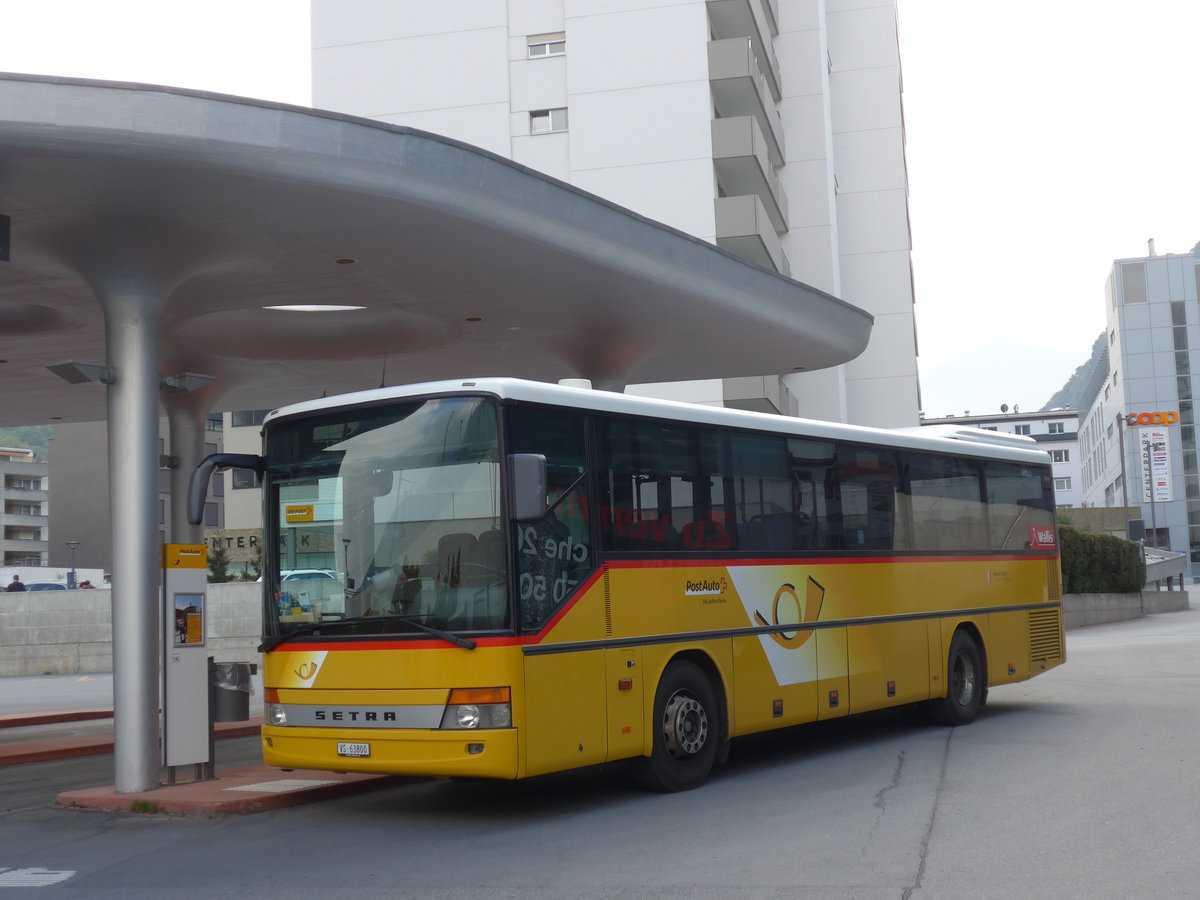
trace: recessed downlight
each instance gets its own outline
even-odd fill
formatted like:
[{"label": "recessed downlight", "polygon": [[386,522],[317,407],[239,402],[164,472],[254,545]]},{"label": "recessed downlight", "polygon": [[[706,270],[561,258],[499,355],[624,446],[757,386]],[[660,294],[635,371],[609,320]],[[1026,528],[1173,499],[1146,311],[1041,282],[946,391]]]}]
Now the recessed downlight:
[{"label": "recessed downlight", "polygon": [[312,304],[298,304],[296,305],[280,305],[263,307],[264,309],[281,311],[314,313],[351,311],[364,309],[364,306],[356,305]]}]

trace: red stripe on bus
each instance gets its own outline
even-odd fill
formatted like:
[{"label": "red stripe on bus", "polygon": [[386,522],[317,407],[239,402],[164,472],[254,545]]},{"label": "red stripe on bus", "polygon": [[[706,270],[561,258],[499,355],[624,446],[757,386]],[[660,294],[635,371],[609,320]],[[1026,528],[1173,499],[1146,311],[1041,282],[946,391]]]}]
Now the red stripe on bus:
[{"label": "red stripe on bus", "polygon": [[[864,564],[1043,561],[1057,559],[1057,555],[1041,555],[945,556],[901,557],[824,557],[820,558],[720,559],[704,562],[697,560],[610,560],[595,571],[575,593],[573,597],[536,634],[512,637],[476,638],[477,647],[506,647],[538,645],[603,575],[606,568],[634,569],[675,568],[703,568],[745,566],[778,566]],[[446,642],[439,640],[382,640],[339,643],[325,642],[286,642],[279,650],[296,651],[350,651],[404,649],[446,649]]]}]

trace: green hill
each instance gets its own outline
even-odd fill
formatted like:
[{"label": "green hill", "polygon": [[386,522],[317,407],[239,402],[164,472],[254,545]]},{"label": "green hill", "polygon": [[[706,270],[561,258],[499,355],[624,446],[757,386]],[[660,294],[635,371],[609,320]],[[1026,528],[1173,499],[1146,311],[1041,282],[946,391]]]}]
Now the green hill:
[{"label": "green hill", "polygon": [[48,441],[53,436],[53,426],[47,425],[23,426],[0,427],[0,446],[10,448],[21,448],[34,450],[38,461],[46,461]]}]

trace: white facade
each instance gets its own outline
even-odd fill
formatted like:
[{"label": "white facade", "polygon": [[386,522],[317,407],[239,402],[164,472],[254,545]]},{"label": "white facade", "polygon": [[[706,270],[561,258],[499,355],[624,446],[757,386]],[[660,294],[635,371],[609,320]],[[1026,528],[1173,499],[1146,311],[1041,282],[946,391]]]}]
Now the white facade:
[{"label": "white facade", "polygon": [[970,415],[922,419],[921,426],[944,425],[949,424],[1028,436],[1037,442],[1037,448],[1050,454],[1054,481],[1055,504],[1059,509],[1083,506],[1081,455],[1079,445],[1079,416],[1075,409],[1054,409],[1028,413],[1003,413],[992,416]]},{"label": "white facade", "polygon": [[1116,260],[1106,285],[1108,365],[1082,413],[1080,438],[1084,500],[1090,506],[1140,506],[1150,545],[1190,555],[1193,575],[1200,574],[1200,461],[1197,456],[1193,403],[1200,388],[1200,306],[1197,302],[1200,261],[1196,252]]},{"label": "white facade", "polygon": [[858,359],[836,369],[764,379],[733,379],[635,388],[636,392],[886,427],[915,425],[919,406],[895,0],[407,0],[313,0],[313,105],[423,129],[466,141],[566,181],[853,303],[877,317],[869,347]]}]

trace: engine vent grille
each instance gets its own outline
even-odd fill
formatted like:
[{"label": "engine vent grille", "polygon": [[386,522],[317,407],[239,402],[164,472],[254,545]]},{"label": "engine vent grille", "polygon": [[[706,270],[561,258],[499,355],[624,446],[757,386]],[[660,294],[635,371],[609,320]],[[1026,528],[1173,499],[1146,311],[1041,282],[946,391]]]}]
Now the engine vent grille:
[{"label": "engine vent grille", "polygon": [[1045,661],[1063,659],[1061,616],[1061,609],[1051,609],[1030,611],[1029,618],[1030,657],[1034,661]]},{"label": "engine vent grille", "polygon": [[612,627],[612,618],[611,595],[609,570],[606,565],[602,578],[604,619],[605,631],[606,637],[611,637],[613,632]]}]

